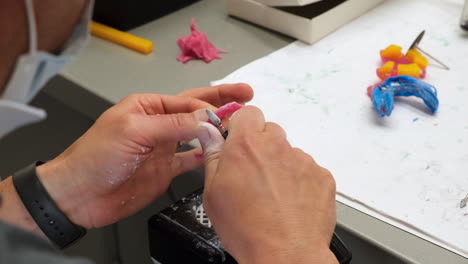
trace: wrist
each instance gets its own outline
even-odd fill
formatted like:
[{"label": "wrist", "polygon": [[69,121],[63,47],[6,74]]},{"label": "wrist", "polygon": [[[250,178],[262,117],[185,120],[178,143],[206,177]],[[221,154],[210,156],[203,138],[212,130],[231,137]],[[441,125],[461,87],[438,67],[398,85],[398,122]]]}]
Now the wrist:
[{"label": "wrist", "polygon": [[72,171],[65,160],[57,158],[46,163],[36,167],[37,175],[42,184],[58,207],[67,217],[71,222],[84,228],[89,229],[92,227],[88,218],[87,208],[86,210],[84,192],[80,187],[78,177],[74,177]]},{"label": "wrist", "polygon": [[314,264],[338,264],[338,260],[330,249],[325,247],[323,248],[313,248],[301,250],[293,249],[295,250],[290,250],[286,248],[269,250],[261,250],[256,254],[253,255],[248,258],[241,258],[238,263],[245,264],[258,264],[281,263]]},{"label": "wrist", "polygon": [[12,178],[11,176],[0,182],[0,193],[2,196],[2,203],[0,206],[0,220],[10,224],[24,229],[37,234],[45,238],[46,237],[34,220],[31,216],[18,195],[13,184]]}]

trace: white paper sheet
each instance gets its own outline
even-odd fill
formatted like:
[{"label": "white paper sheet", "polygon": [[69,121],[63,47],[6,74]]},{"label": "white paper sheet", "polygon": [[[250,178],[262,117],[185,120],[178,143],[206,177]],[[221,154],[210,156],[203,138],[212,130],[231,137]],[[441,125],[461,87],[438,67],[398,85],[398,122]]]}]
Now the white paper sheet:
[{"label": "white paper sheet", "polygon": [[[276,122],[284,127],[292,144],[302,148],[333,173],[337,182],[338,200],[462,255],[468,258],[468,207],[461,209],[458,205],[468,192],[468,35],[458,26],[463,1],[390,0],[322,40],[311,46],[296,42],[238,70],[216,83],[247,82],[254,88],[255,96],[251,104],[258,106],[263,110],[268,120]],[[440,106],[436,115],[430,114],[422,102],[416,98],[405,98],[397,102],[391,117],[381,118],[377,116],[366,93],[366,87],[378,81],[375,70],[379,64],[379,50],[391,44],[397,44],[407,48],[423,28],[427,33],[419,46],[449,65],[452,69],[448,72],[432,64],[428,67],[426,81],[438,87]],[[343,195],[351,197],[359,202],[347,199]]]}]

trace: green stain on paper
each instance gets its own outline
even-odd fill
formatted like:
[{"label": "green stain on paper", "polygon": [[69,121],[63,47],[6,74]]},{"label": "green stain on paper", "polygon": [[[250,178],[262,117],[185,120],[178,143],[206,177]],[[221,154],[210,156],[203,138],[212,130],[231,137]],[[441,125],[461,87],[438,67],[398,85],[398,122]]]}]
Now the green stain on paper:
[{"label": "green stain on paper", "polygon": [[402,159],[402,161],[408,159],[409,158],[411,154],[408,152],[403,152],[402,155],[401,161]]},{"label": "green stain on paper", "polygon": [[447,39],[439,35],[435,34],[431,33],[433,34],[429,34],[429,37],[434,40],[440,43],[440,45],[441,45],[445,47],[449,46],[450,43],[449,43]]},{"label": "green stain on paper", "polygon": [[303,84],[299,84],[298,83],[297,88],[287,88],[286,90],[289,95],[293,96],[297,95],[307,100],[299,103],[307,103],[318,104],[320,101],[320,96],[318,93],[312,94],[308,93],[306,89],[301,85]]},{"label": "green stain on paper", "polygon": [[305,98],[308,99],[309,102],[313,104],[317,104],[321,101],[319,101],[319,97],[318,96],[314,96],[306,94],[306,93],[302,91],[298,93],[300,94],[298,95],[300,95]]},{"label": "green stain on paper", "polygon": [[285,76],[282,76],[277,74],[266,72],[263,73],[264,76],[275,80],[280,83],[284,84],[288,84],[290,85],[296,82],[296,81],[292,79]]},{"label": "green stain on paper", "polygon": [[319,103],[320,95],[317,93],[311,93],[311,89],[310,88],[306,89],[303,85],[304,84],[299,83],[296,90],[298,95],[301,96],[306,99],[306,103],[318,104]]},{"label": "green stain on paper", "polygon": [[322,107],[321,108],[323,113],[328,116],[330,114],[329,109],[330,108],[326,105],[322,105]]},{"label": "green stain on paper", "polygon": [[342,69],[340,66],[336,64],[331,64],[333,65],[328,65],[328,66],[321,69],[319,74],[318,79],[324,79],[332,75],[341,71]]}]

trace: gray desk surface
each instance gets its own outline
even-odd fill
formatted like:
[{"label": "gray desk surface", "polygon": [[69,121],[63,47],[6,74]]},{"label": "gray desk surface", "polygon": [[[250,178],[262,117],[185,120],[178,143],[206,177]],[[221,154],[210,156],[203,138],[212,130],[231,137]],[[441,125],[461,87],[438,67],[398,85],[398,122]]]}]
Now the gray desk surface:
[{"label": "gray desk surface", "polygon": [[[63,78],[74,83],[79,88],[97,95],[84,98],[85,102],[76,98],[79,92],[68,89],[46,89],[45,92],[80,111],[94,117],[98,116],[103,107],[117,102],[128,94],[144,92],[175,94],[192,87],[207,86],[210,81],[220,79],[240,67],[290,43],[292,39],[248,23],[227,16],[224,6],[226,0],[203,0],[191,6],[136,29],[131,32],[154,41],[155,49],[151,55],[144,55],[93,37],[89,45],[75,62],[66,67],[62,74]],[[397,255],[408,262],[425,263],[468,263],[467,259],[446,250],[340,203],[337,203],[338,224],[351,232]],[[199,61],[193,61],[185,64],[175,61],[179,50],[175,42],[179,36],[189,34],[189,24],[192,17],[196,19],[200,30],[208,35],[211,41],[218,47],[230,51],[220,59],[209,64]]]}]

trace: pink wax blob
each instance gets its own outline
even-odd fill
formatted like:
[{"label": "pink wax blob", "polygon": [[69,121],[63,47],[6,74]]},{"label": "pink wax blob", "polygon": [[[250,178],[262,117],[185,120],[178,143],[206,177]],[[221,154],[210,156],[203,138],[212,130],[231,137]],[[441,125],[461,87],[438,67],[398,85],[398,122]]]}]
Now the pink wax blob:
[{"label": "pink wax blob", "polygon": [[182,62],[185,63],[193,59],[201,59],[208,63],[215,59],[220,59],[221,57],[218,53],[225,53],[228,51],[218,49],[210,42],[205,34],[198,31],[196,24],[195,19],[192,19],[190,28],[192,33],[190,35],[181,37],[178,40],[178,44],[182,52],[182,53],[178,55],[177,59]]}]

